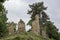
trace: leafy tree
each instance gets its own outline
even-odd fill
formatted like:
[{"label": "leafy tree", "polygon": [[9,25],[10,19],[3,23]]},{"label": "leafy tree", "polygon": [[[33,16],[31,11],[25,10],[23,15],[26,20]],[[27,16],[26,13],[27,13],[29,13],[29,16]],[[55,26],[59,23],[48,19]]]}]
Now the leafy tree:
[{"label": "leafy tree", "polygon": [[[28,25],[32,26],[32,22],[35,18],[35,15],[38,14],[39,14],[40,19],[39,20],[40,28],[45,27],[46,27],[46,31],[49,38],[53,38],[55,40],[59,40],[58,31],[58,30],[54,24],[52,23],[54,22],[51,22],[49,17],[44,10],[46,10],[46,7],[44,7],[43,2],[40,2],[36,3],[32,4],[34,5],[30,5],[28,6],[32,9],[29,11],[28,9],[28,14],[32,15],[31,16],[31,19],[28,23]],[[42,31],[41,29],[40,33]]]},{"label": "leafy tree", "polygon": [[35,19],[35,15],[38,14],[39,14],[39,21],[40,27],[41,31],[40,29],[40,33],[42,36],[42,24],[41,17],[42,11],[43,13],[45,9],[46,11],[47,7],[44,7],[44,3],[42,2],[37,2],[39,3],[35,3],[31,5],[28,6],[32,9],[27,11],[29,12],[26,14],[30,14],[31,16],[31,20],[27,23],[30,25],[32,25],[32,21]]},{"label": "leafy tree", "polygon": [[7,0],[0,0],[1,3],[2,1],[2,3],[6,1]]},{"label": "leafy tree", "polygon": [[58,30],[54,24],[52,23],[54,22],[49,21],[48,20],[46,24],[47,28],[47,33],[49,38],[53,38],[55,40],[59,40],[58,31]]},{"label": "leafy tree", "polygon": [[58,34],[59,36],[59,40],[60,40],[60,33]]},{"label": "leafy tree", "polygon": [[4,7],[3,4],[3,2],[6,0],[0,0],[0,37],[2,37],[6,35],[8,30],[7,27],[7,17],[6,16],[7,12]]}]

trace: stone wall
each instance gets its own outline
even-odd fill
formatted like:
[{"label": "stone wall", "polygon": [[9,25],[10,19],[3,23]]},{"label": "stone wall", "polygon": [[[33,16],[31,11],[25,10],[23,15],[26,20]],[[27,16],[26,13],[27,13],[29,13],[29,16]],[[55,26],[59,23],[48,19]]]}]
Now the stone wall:
[{"label": "stone wall", "polygon": [[33,20],[32,25],[32,32],[33,32],[38,35],[40,32],[39,20],[39,16],[38,13],[35,17],[35,20]]},{"label": "stone wall", "polygon": [[18,33],[23,32],[25,32],[25,24],[22,20],[21,18],[18,24]]},{"label": "stone wall", "polygon": [[9,22],[9,34],[14,34],[15,30],[13,29],[16,27],[14,23],[15,22],[11,22],[10,24]]},{"label": "stone wall", "polygon": [[35,20],[32,21],[32,29],[31,29],[33,33],[35,33],[37,35],[41,33],[40,31],[42,31],[42,35],[45,39],[46,37],[46,26],[44,29],[43,26],[41,30],[40,28],[39,19],[39,15],[38,13],[35,17]]},{"label": "stone wall", "polygon": [[[9,34],[14,34],[16,32],[18,33],[25,32],[25,24],[23,20],[21,18],[20,21],[18,23],[18,30],[16,31],[16,26],[14,22],[9,23]],[[34,34],[39,35],[40,33],[40,28],[39,21],[39,17],[38,13],[35,17],[35,20],[32,21],[32,29],[31,30]],[[45,39],[46,37],[46,28],[43,28],[42,26],[42,35]]]}]

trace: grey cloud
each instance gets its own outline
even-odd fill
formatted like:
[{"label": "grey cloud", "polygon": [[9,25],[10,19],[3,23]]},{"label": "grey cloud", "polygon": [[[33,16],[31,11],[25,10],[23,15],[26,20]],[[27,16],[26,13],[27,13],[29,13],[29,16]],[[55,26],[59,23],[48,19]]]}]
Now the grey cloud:
[{"label": "grey cloud", "polygon": [[[27,11],[29,9],[29,6],[28,5],[35,2],[40,2],[43,1],[46,7],[47,6],[48,7],[46,11],[47,11],[47,13],[51,19],[51,21],[53,21],[56,24],[57,27],[58,28],[60,29],[60,25],[59,25],[60,24],[60,19],[59,18],[60,17],[60,0],[16,0],[14,3],[13,2],[12,3],[6,3],[4,4],[7,10],[8,10],[8,15],[7,15],[9,19],[9,21],[14,21],[14,22],[18,22],[20,20],[21,17],[27,23],[30,20],[30,16],[29,15],[27,15]],[[18,1],[20,1],[19,3]],[[17,2],[16,1],[17,1]],[[16,2],[16,3],[15,2]]]}]

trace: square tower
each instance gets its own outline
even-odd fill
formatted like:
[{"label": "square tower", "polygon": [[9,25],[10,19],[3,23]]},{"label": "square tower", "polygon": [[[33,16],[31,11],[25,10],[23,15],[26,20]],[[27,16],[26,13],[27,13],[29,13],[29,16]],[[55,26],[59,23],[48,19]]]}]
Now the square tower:
[{"label": "square tower", "polygon": [[21,18],[18,24],[18,33],[25,32],[25,24],[23,20]]}]

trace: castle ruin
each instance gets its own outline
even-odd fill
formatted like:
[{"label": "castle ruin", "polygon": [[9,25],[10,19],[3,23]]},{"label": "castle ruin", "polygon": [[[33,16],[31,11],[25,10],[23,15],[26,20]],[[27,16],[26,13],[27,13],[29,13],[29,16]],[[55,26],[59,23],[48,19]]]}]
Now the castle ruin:
[{"label": "castle ruin", "polygon": [[37,14],[36,13],[35,18],[32,22],[32,29],[31,29],[33,33],[36,33],[34,34],[39,35],[41,33],[43,34],[41,34],[45,39],[46,37],[46,28],[42,27],[44,26],[41,27],[39,23],[39,14]]},{"label": "castle ruin", "polygon": [[16,30],[16,24],[14,22],[10,22],[12,23],[9,23],[9,34],[14,34],[14,33]]},{"label": "castle ruin", "polygon": [[32,25],[32,32],[33,32],[38,35],[40,32],[39,20],[39,16],[38,13],[35,17],[35,20],[33,20]]},{"label": "castle ruin", "polygon": [[25,24],[23,20],[21,18],[20,21],[18,23],[18,33],[23,32],[25,32]]},{"label": "castle ruin", "polygon": [[[20,20],[17,25],[18,25],[18,30],[16,32],[16,24],[13,22],[9,23],[9,34],[13,34],[17,32],[18,33],[25,32],[25,24],[23,20],[21,18]],[[31,30],[34,34],[39,35],[40,33],[41,28],[40,30],[39,18],[39,14],[36,14],[35,16],[35,20],[32,21],[32,29]],[[47,29],[42,27],[42,35],[45,39],[46,37],[46,30],[44,29]]]}]

